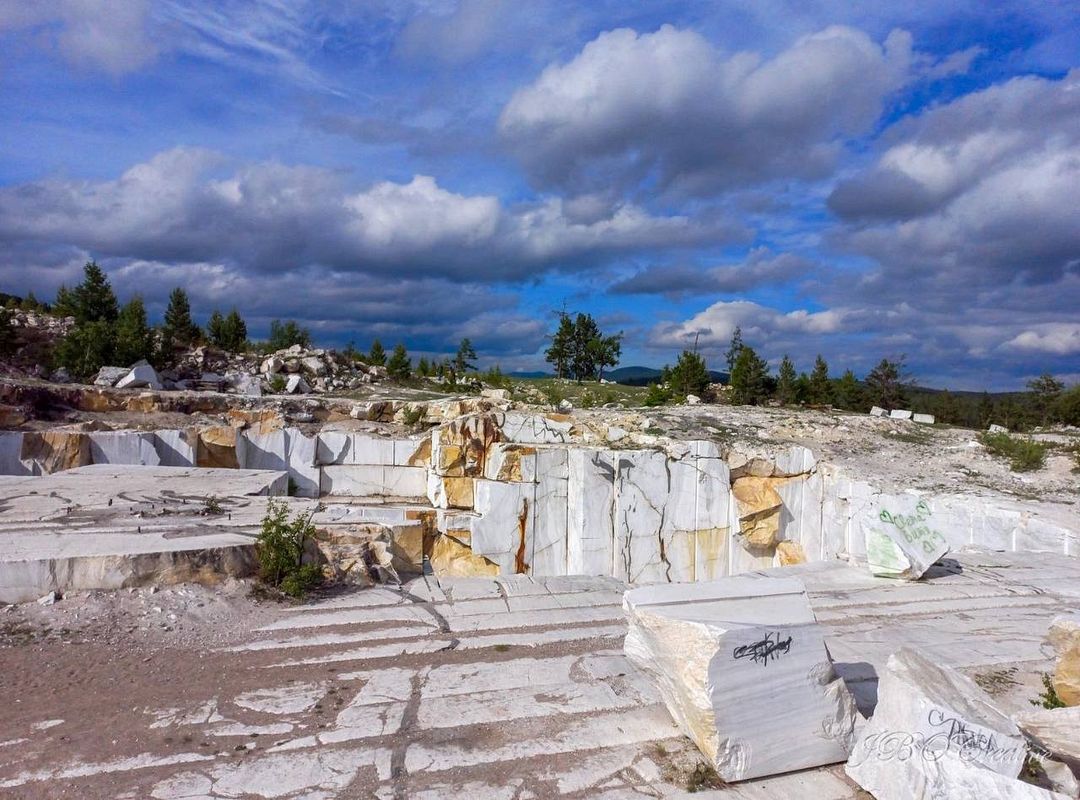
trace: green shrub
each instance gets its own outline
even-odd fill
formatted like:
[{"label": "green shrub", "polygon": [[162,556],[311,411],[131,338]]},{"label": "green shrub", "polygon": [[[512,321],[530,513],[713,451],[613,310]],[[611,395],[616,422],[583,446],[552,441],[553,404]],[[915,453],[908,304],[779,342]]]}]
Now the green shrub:
[{"label": "green shrub", "polygon": [[1020,439],[1001,432],[997,433],[985,433],[979,436],[980,441],[992,454],[1009,459],[1011,470],[1019,472],[1040,469],[1045,462],[1048,445],[1031,439]]},{"label": "green shrub", "polygon": [[1066,705],[1059,697],[1053,685],[1051,677],[1048,673],[1043,673],[1042,677],[1042,681],[1044,689],[1035,700],[1028,701],[1034,706],[1051,710],[1059,708],[1064,708]]},{"label": "green shrub", "polygon": [[269,382],[271,392],[275,394],[280,394],[285,391],[287,383],[285,376],[279,373],[271,376]]},{"label": "green shrub", "polygon": [[646,406],[652,407],[664,405],[672,399],[672,393],[670,389],[659,383],[653,383],[648,385],[648,391],[642,403]]},{"label": "green shrub", "polygon": [[301,563],[306,541],[314,535],[315,529],[311,522],[311,514],[299,514],[290,521],[288,506],[284,501],[270,500],[268,504],[256,545],[261,580],[291,596],[299,598],[322,581],[322,572],[318,565]]}]

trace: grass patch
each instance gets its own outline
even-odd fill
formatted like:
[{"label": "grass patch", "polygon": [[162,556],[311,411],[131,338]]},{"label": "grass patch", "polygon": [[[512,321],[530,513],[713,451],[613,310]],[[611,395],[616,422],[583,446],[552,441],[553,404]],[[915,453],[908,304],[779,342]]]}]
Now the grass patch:
[{"label": "grass patch", "polygon": [[1011,470],[1017,472],[1039,470],[1045,463],[1048,445],[1034,440],[1014,437],[1006,433],[984,433],[980,435],[979,440],[991,454],[1009,459]]},{"label": "grass patch", "polygon": [[992,696],[996,696],[1006,693],[1012,687],[1019,685],[1019,681],[1015,680],[1016,667],[981,672],[974,675],[974,680],[978,686]]},{"label": "grass patch", "polygon": [[1057,694],[1054,688],[1050,674],[1044,672],[1042,676],[1042,681],[1044,689],[1035,700],[1028,701],[1034,706],[1041,707],[1047,709],[1055,709],[1067,707]]}]

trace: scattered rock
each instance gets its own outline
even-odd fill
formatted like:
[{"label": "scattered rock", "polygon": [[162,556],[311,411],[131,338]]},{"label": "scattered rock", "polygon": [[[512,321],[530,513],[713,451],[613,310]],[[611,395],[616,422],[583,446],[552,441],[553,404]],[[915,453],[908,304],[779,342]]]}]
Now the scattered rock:
[{"label": "scattered rock", "polygon": [[883,674],[879,676],[877,706],[871,719],[862,731],[846,767],[847,774],[878,800],[909,800],[913,797],[954,798],[979,798],[1046,797],[1045,791],[1016,780],[1027,756],[1027,745],[1018,727],[994,705],[992,700],[974,681],[948,667],[941,666],[907,648],[891,655]]},{"label": "scattered rock", "polygon": [[1006,427],[996,424],[990,424],[987,430],[991,433],[1006,433],[1009,431]]},{"label": "scattered rock", "polygon": [[912,413],[910,410],[894,409],[888,413],[891,419],[902,420],[910,420],[912,417]]},{"label": "scattered rock", "polygon": [[885,417],[889,415],[888,411],[884,409],[877,406],[873,406],[869,412],[871,416],[880,417]]},{"label": "scattered rock", "polygon": [[116,388],[147,388],[155,390],[163,389],[159,376],[152,366],[145,361],[140,361],[132,367],[128,373],[115,384]]},{"label": "scattered rock", "polygon": [[689,405],[699,405],[702,401],[700,397],[691,393],[686,396],[686,403]]},{"label": "scattered rock", "polygon": [[566,414],[572,412],[574,409],[572,402],[567,399],[563,399],[558,403],[557,408],[558,412]]},{"label": "scattered rock", "polygon": [[93,380],[94,385],[111,387],[115,386],[117,382],[130,373],[130,369],[121,367],[103,366],[98,372]]},{"label": "scattered rock", "polygon": [[310,393],[311,389],[309,385],[299,373],[295,373],[290,375],[286,383],[285,392],[289,394],[303,394]]},{"label": "scattered rock", "polygon": [[55,603],[60,599],[60,595],[54,590],[41,597],[36,601],[38,605],[45,606],[53,605]]}]

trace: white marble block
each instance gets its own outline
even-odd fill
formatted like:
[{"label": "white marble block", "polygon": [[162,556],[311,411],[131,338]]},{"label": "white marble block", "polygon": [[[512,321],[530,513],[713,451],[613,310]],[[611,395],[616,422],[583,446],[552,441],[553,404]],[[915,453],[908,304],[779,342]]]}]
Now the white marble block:
[{"label": "white marble block", "polygon": [[847,774],[878,800],[907,800],[914,797],[941,798],[1000,798],[1038,796],[1025,793],[1024,785],[1015,780],[1027,756],[1027,743],[1017,726],[994,705],[990,697],[970,679],[951,668],[934,663],[910,649],[902,649],[890,656],[884,672],[879,675],[877,706],[870,721],[861,732],[846,767]]},{"label": "white marble block", "polygon": [[668,497],[669,475],[666,453],[651,451],[617,451],[616,456],[615,499],[616,504],[614,549],[615,553],[615,577],[631,583],[668,582],[668,564],[661,534]]},{"label": "white marble block", "polygon": [[194,466],[196,459],[194,437],[184,430],[160,430],[154,432],[154,446],[157,452],[160,465],[177,467]]},{"label": "white marble block", "polygon": [[535,489],[535,484],[497,482],[476,478],[474,490],[474,508],[478,515],[472,523],[471,546],[474,554],[483,556],[499,565],[501,574],[526,574],[530,571],[531,542],[533,534]]},{"label": "white marble block", "polygon": [[714,582],[647,586],[627,591],[623,601],[630,628],[624,645],[627,658],[652,677],[671,715],[726,781],[736,781],[840,762],[849,756],[856,713],[853,698],[835,671],[800,580],[762,576],[738,576]]},{"label": "white marble block", "polygon": [[317,464],[317,436],[307,437],[299,429],[291,428],[286,430],[286,455],[288,476],[292,481],[295,496],[318,497],[320,493],[321,479],[321,471]]},{"label": "white marble block", "polygon": [[520,412],[506,412],[502,417],[501,426],[502,434],[507,441],[524,444],[545,444],[566,443],[570,441],[571,422],[566,420],[543,415]]},{"label": "white marble block", "polygon": [[949,551],[949,545],[944,536],[934,528],[931,509],[927,501],[915,495],[877,495],[871,505],[871,514],[866,518],[865,533],[866,556],[869,568],[873,575],[911,580],[917,580],[939,559]]},{"label": "white marble block", "polygon": [[33,476],[33,470],[21,460],[23,433],[16,431],[0,431],[0,475],[21,476]]},{"label": "white marble block", "polygon": [[160,466],[160,458],[154,445],[153,433],[132,431],[89,432],[91,458],[93,464],[119,464],[153,466]]},{"label": "white marble block", "polygon": [[615,508],[614,485],[614,452],[573,448],[568,450],[567,547],[567,574],[594,575],[612,575]]},{"label": "white marble block", "polygon": [[562,448],[538,449],[536,456],[537,481],[534,494],[534,514],[533,535],[531,541],[530,574],[548,576],[567,574],[568,461],[567,448]]}]

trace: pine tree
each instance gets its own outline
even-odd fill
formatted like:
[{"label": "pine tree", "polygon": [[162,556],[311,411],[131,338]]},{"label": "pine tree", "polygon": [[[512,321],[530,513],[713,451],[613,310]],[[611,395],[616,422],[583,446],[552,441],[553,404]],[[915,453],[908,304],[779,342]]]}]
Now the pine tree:
[{"label": "pine tree", "polygon": [[189,299],[185,291],[181,287],[177,287],[172,290],[164,317],[163,336],[166,347],[177,345],[186,347],[196,342],[200,335],[200,330],[192,319]]},{"label": "pine tree", "polygon": [[426,357],[421,357],[417,365],[417,371],[420,376],[425,377],[430,377],[432,369],[430,364]]},{"label": "pine tree", "polygon": [[603,380],[603,371],[606,366],[614,367],[618,364],[621,354],[621,342],[623,333],[609,336],[598,336],[589,342],[590,358],[595,365],[598,381]]},{"label": "pine tree", "polygon": [[387,356],[385,350],[380,340],[377,337],[372,343],[367,357],[369,365],[378,366],[386,366]]},{"label": "pine tree", "polygon": [[272,320],[270,324],[269,335],[267,346],[270,351],[282,350],[297,345],[305,349],[311,346],[311,337],[308,329],[301,327],[294,320],[289,320],[283,323],[279,320]]},{"label": "pine tree", "polygon": [[790,405],[795,402],[797,390],[796,383],[796,373],[794,365],[789,356],[785,354],[778,369],[777,396],[778,401],[783,405]]},{"label": "pine tree", "polygon": [[598,325],[590,314],[578,313],[574,321],[572,341],[571,372],[578,383],[595,375],[597,367],[594,359],[595,351],[595,345],[590,346],[592,341],[602,335]]},{"label": "pine tree", "polygon": [[0,308],[0,357],[5,357],[10,355],[14,352],[16,345],[16,332],[11,323],[11,314],[6,308]]},{"label": "pine tree", "polygon": [[816,358],[814,367],[809,379],[808,394],[808,402],[814,405],[827,405],[833,402],[832,384],[829,379],[827,363],[819,353]]},{"label": "pine tree", "polygon": [[469,371],[475,369],[475,361],[477,354],[469,338],[463,338],[460,343],[453,364],[457,374],[463,375]]},{"label": "pine tree", "polygon": [[148,324],[146,310],[141,297],[136,295],[121,309],[115,327],[115,341],[113,359],[119,366],[129,366],[141,360],[149,360],[153,353],[153,338],[152,331]]},{"label": "pine tree", "polygon": [[206,328],[207,335],[211,343],[215,346],[226,350],[224,329],[225,323],[225,318],[216,308],[212,313],[207,323]]},{"label": "pine tree", "polygon": [[57,290],[55,299],[52,306],[53,314],[59,317],[73,317],[76,311],[74,294],[62,283]]},{"label": "pine tree", "polygon": [[557,378],[563,378],[568,374],[573,354],[574,325],[569,316],[564,311],[560,316],[559,326],[552,338],[552,342],[545,355],[546,361],[554,366]]},{"label": "pine tree", "polygon": [[72,292],[73,315],[77,324],[96,321],[115,322],[119,314],[118,302],[105,273],[95,262],[91,261],[84,266],[84,280]]},{"label": "pine tree", "polygon": [[725,354],[725,360],[729,370],[729,374],[733,372],[739,355],[744,346],[740,326],[736,326],[733,332],[732,338],[728,349]]},{"label": "pine tree", "polygon": [[852,370],[848,369],[835,384],[834,401],[837,406],[842,409],[854,411],[864,410],[861,398],[862,392],[858,382]]},{"label": "pine tree", "polygon": [[393,350],[387,366],[389,374],[398,379],[405,379],[409,377],[411,373],[411,361],[404,344],[398,342]]},{"label": "pine tree", "polygon": [[1031,394],[1030,405],[1040,425],[1046,425],[1049,420],[1051,408],[1064,389],[1064,384],[1057,380],[1051,373],[1044,373],[1037,378],[1028,382],[1027,386]]},{"label": "pine tree", "polygon": [[37,299],[32,291],[28,291],[20,305],[22,311],[41,311],[43,308],[41,303]]},{"label": "pine tree", "polygon": [[731,379],[732,401],[737,404],[745,404],[756,405],[762,402],[767,396],[767,364],[759,358],[753,348],[743,345],[739,349],[737,358],[731,372]]},{"label": "pine tree", "polygon": [[701,395],[705,390],[710,382],[706,362],[702,356],[689,350],[683,350],[674,367],[670,370],[667,381],[671,395],[678,397],[684,397],[690,394]]},{"label": "pine tree", "polygon": [[903,370],[903,359],[892,361],[885,358],[867,375],[865,382],[871,402],[887,410],[899,408],[905,404],[907,399],[904,387],[906,380]]},{"label": "pine tree", "polygon": [[66,369],[76,379],[85,380],[96,374],[101,367],[112,364],[114,359],[115,337],[115,325],[104,319],[77,324],[64,338],[57,347],[55,354],[56,363]]},{"label": "pine tree", "polygon": [[242,352],[247,344],[248,330],[245,322],[234,306],[223,320],[222,329],[223,345],[225,349],[231,352]]}]

